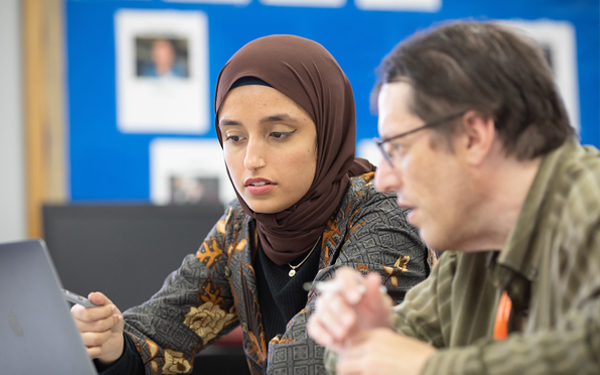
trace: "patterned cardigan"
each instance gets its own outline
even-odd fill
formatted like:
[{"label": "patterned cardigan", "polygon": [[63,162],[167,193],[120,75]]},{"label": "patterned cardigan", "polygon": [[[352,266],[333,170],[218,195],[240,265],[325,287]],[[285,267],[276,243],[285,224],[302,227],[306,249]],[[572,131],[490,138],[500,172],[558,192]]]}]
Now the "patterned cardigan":
[{"label": "patterned cardigan", "polygon": [[[269,340],[265,335],[257,293],[256,280],[253,263],[257,247],[256,222],[244,213],[236,200],[230,206],[208,235],[197,253],[188,255],[181,266],[166,279],[161,290],[145,303],[125,312],[125,331],[131,336],[145,367],[146,374],[177,374],[191,371],[195,354],[241,324],[244,338],[244,350],[252,374],[325,374],[323,362],[324,349],[306,335],[305,325],[318,297],[314,289],[309,290],[307,305],[292,318],[283,334]],[[319,268],[315,281],[322,281],[332,278],[339,267],[348,266],[365,273],[378,271],[396,304],[402,300],[407,290],[427,277],[436,256],[422,244],[415,229],[406,224],[405,212],[399,209],[393,195],[375,192],[372,172],[357,177],[353,177],[337,209],[324,230]]]}]

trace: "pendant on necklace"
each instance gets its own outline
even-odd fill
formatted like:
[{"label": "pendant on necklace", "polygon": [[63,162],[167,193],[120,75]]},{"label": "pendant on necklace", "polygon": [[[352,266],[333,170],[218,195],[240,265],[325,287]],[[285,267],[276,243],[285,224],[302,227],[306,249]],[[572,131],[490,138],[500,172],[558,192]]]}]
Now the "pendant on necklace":
[{"label": "pendant on necklace", "polygon": [[288,277],[293,277],[296,273],[297,272],[293,269],[291,270],[290,270],[288,274],[290,276]]}]

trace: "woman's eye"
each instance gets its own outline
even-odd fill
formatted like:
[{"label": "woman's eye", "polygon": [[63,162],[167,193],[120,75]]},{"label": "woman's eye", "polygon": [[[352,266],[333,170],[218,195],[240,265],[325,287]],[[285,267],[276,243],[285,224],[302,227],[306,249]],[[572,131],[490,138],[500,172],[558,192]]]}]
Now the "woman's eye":
[{"label": "woman's eye", "polygon": [[233,143],[239,142],[242,138],[241,136],[230,135],[226,137],[226,141],[229,141]]},{"label": "woman's eye", "polygon": [[295,130],[291,132],[273,132],[272,131],[271,136],[277,139],[282,139],[287,137],[293,134],[296,130]]}]

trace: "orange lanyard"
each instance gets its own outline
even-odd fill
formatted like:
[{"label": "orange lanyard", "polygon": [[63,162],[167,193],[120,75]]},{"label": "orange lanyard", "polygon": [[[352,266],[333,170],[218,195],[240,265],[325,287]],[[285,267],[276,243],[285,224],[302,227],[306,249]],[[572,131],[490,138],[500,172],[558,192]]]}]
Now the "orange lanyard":
[{"label": "orange lanyard", "polygon": [[512,302],[506,291],[504,291],[500,299],[496,316],[494,328],[494,340],[506,340],[508,336],[508,324],[512,307]]}]

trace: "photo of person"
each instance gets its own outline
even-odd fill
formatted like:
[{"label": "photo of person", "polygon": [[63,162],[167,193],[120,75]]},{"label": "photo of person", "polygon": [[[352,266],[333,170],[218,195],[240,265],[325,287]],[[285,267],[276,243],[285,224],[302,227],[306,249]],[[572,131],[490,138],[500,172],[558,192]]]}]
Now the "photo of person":
[{"label": "photo of person", "polygon": [[163,78],[189,78],[188,59],[188,40],[180,38],[171,38],[162,36],[160,37],[135,37],[136,61],[136,77]]},{"label": "photo of person", "polygon": [[208,69],[208,23],[206,14],[198,11],[190,12],[164,10],[149,11],[124,9],[116,13],[115,22],[117,125],[122,133],[204,134],[208,130],[210,122],[210,103]]},{"label": "photo of person", "polygon": [[170,178],[171,196],[171,203],[179,205],[198,204],[205,202],[219,202],[219,182],[218,177],[207,177],[195,176],[177,175]]}]

